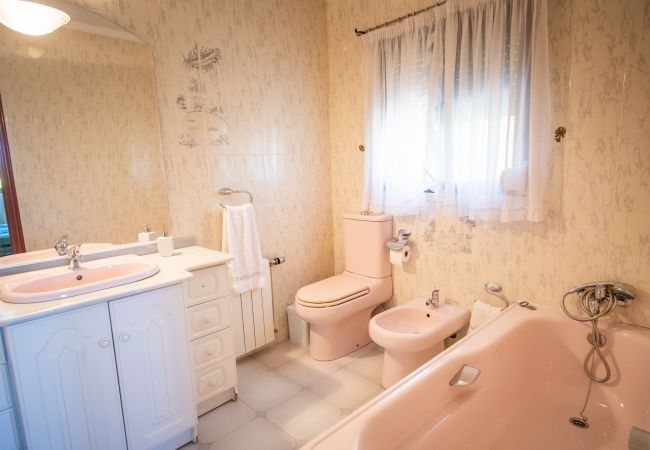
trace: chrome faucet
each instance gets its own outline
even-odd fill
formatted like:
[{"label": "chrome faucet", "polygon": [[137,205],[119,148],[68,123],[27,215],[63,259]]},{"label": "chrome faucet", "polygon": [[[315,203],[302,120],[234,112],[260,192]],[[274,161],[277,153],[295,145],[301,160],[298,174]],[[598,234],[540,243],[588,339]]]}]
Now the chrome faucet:
[{"label": "chrome faucet", "polygon": [[82,256],[80,250],[81,244],[77,244],[79,245],[74,245],[70,247],[69,258],[69,270],[78,271],[80,268],[80,264],[82,260]]},{"label": "chrome faucet", "polygon": [[426,306],[430,306],[434,308],[439,308],[439,290],[435,289],[437,290],[433,290],[430,298],[427,298],[426,302]]},{"label": "chrome faucet", "polygon": [[68,250],[68,245],[67,240],[68,236],[69,235],[66,234],[62,235],[56,240],[54,244],[54,248],[59,256],[64,256],[67,254]]}]

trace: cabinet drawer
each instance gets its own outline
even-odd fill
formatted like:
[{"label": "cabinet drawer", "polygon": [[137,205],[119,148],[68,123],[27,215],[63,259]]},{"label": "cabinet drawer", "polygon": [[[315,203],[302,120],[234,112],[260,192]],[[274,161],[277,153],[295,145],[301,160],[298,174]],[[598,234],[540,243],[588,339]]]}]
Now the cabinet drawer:
[{"label": "cabinet drawer", "polygon": [[206,301],[227,296],[228,294],[228,272],[226,266],[217,266],[190,272],[194,275],[185,283],[186,299],[186,304],[189,306],[205,302]]},{"label": "cabinet drawer", "polygon": [[198,372],[194,375],[195,379],[196,399],[197,403],[201,403],[222,392],[235,386],[235,361],[230,359],[211,367]]},{"label": "cabinet drawer", "polygon": [[11,402],[9,381],[8,377],[8,373],[6,364],[0,364],[0,411],[8,408],[12,406]]},{"label": "cabinet drawer", "polygon": [[213,333],[231,325],[230,310],[230,303],[227,298],[220,300],[215,300],[205,303],[187,308],[190,336],[191,340]]},{"label": "cabinet drawer", "polygon": [[0,430],[2,430],[2,440],[0,440],[0,450],[15,450],[19,449],[19,441],[13,409],[8,409],[0,412]]},{"label": "cabinet drawer", "polygon": [[211,334],[195,340],[191,342],[191,351],[193,370],[198,371],[229,358],[233,358],[233,334],[231,328],[227,328],[216,333]]}]

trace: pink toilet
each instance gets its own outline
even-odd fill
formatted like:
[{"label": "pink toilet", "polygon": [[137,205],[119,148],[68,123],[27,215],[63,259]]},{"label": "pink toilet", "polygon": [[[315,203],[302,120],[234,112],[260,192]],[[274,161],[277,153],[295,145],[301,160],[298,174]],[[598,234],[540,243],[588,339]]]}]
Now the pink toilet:
[{"label": "pink toilet", "polygon": [[392,295],[392,281],[388,250],[385,244],[392,237],[392,215],[359,215],[345,214],[343,218],[343,227],[345,254],[345,272],[301,288],[297,293],[295,299],[296,313],[310,324],[310,355],[317,360],[335,360],[369,343],[370,339],[368,327],[372,311],[376,306],[389,300]]}]

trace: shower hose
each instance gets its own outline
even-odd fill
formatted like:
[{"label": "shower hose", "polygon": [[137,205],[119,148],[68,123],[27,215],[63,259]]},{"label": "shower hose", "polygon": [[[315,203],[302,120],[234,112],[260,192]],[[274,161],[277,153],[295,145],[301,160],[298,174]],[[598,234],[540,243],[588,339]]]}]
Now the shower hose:
[{"label": "shower hose", "polygon": [[[566,306],[566,299],[572,292],[567,292],[563,297],[561,304],[563,311],[572,319],[581,322],[591,322],[593,333],[591,343],[592,347],[585,358],[583,366],[585,372],[591,380],[601,383],[607,382],[611,376],[611,369],[605,357],[600,349],[601,343],[601,334],[598,328],[598,319],[610,313],[615,307],[617,303],[616,299],[612,292],[609,288],[605,290],[605,298],[601,300],[596,299],[596,286],[587,289],[580,293],[579,307],[586,315],[586,317],[580,317],[569,312]],[[593,356],[598,356],[604,367],[606,372],[602,379],[596,376],[594,368],[594,360]]]}]

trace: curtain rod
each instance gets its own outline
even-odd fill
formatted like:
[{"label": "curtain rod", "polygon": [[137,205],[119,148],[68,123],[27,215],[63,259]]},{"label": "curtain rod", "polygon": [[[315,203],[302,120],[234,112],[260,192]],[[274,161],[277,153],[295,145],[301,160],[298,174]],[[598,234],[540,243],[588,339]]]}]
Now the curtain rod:
[{"label": "curtain rod", "polygon": [[356,27],[354,31],[357,36],[361,36],[365,34],[401,21],[408,18],[415,16],[447,3],[447,0],[444,0],[437,3],[421,9],[407,14],[399,17],[390,21],[384,23],[364,30],[358,30]]}]

